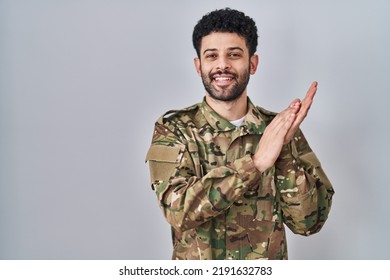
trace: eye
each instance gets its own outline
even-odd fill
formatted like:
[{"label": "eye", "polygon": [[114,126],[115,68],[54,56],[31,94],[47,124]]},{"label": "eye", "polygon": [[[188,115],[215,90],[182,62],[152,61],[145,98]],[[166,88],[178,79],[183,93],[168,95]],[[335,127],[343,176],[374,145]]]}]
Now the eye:
[{"label": "eye", "polygon": [[239,53],[233,52],[235,53],[231,53],[230,52],[229,57],[234,58],[240,58],[241,56],[241,54]]},{"label": "eye", "polygon": [[208,55],[207,53],[205,57],[208,59],[214,59],[218,56],[217,55],[213,53],[209,53]]}]

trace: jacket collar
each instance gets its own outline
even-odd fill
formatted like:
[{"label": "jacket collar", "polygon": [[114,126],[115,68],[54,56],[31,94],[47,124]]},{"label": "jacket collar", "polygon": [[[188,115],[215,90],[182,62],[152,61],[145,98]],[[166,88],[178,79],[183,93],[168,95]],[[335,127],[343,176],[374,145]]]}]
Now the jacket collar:
[{"label": "jacket collar", "polygon": [[[266,126],[265,122],[261,117],[260,111],[256,108],[248,97],[248,107],[247,114],[244,119],[243,123],[240,127],[248,134],[262,134],[264,131]],[[200,107],[202,113],[207,121],[211,127],[217,131],[224,132],[234,130],[236,129],[236,126],[232,124],[227,120],[224,119],[220,116],[209,106],[204,98],[202,103]]]}]

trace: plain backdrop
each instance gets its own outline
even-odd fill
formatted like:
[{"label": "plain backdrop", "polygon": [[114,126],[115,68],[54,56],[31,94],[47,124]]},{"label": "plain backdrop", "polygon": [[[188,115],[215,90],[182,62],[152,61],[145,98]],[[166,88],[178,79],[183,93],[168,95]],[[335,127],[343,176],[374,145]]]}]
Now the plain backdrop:
[{"label": "plain backdrop", "polygon": [[204,89],[193,65],[195,54],[191,39],[193,27],[204,14],[218,8],[230,7],[243,11],[256,21],[259,31],[259,70],[251,79],[248,93],[254,103],[273,111],[282,111],[295,97],[303,97],[314,79],[320,84],[313,106],[302,128],[335,188],[334,204],[328,220],[321,232],[311,237],[301,237],[288,232],[289,259],[389,259],[390,212],[389,207],[389,112],[390,100],[387,83],[390,76],[390,0],[325,0],[179,1],[130,1],[120,0],[104,1],[0,0],[0,259],[170,259],[172,250],[169,225],[164,219],[149,181],[149,170],[144,158],[151,140],[155,120],[166,111],[186,107],[202,100]]}]

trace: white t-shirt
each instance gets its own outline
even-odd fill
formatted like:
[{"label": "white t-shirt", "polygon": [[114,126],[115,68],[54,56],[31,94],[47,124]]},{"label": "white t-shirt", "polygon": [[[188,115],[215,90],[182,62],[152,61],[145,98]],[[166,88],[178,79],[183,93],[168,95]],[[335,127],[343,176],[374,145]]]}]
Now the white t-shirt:
[{"label": "white t-shirt", "polygon": [[243,117],[237,120],[230,121],[230,123],[231,123],[237,127],[241,126],[241,125],[243,122],[245,118],[245,116],[243,116]]}]

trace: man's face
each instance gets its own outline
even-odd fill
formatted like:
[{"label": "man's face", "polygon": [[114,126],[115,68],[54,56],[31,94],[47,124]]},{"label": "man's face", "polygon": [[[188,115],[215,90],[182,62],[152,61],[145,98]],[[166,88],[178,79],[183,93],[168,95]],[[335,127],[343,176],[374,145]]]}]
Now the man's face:
[{"label": "man's face", "polygon": [[249,51],[244,38],[235,33],[228,33],[214,32],[202,38],[200,53],[200,59],[195,57],[195,64],[198,74],[202,76],[202,81],[207,92],[213,99],[223,101],[231,101],[240,97],[246,90],[250,75],[255,73],[257,67],[258,59],[256,55],[249,57]]}]

